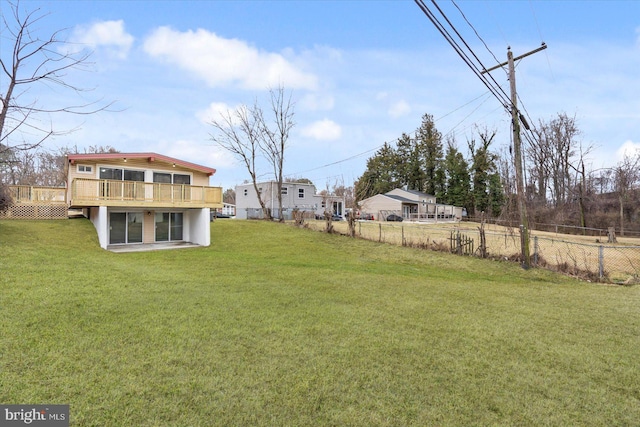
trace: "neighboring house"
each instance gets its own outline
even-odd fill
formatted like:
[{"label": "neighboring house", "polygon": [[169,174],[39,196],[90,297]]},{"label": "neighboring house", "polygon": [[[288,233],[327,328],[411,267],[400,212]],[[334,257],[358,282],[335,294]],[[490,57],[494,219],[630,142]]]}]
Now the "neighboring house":
[{"label": "neighboring house", "polygon": [[215,217],[221,218],[228,218],[235,217],[236,208],[234,204],[223,202],[223,207],[215,209],[211,211],[211,217],[213,221]]},{"label": "neighboring house", "polygon": [[[325,211],[343,216],[345,209],[345,201],[343,196],[317,194],[315,185],[306,183],[285,182],[282,186],[283,219],[292,219],[293,210],[305,212],[309,216],[324,216]],[[236,186],[236,219],[258,219],[262,218],[263,213],[253,184],[249,183]],[[276,181],[258,182],[258,189],[262,199],[274,218],[280,218]]]},{"label": "neighboring house", "polygon": [[435,197],[431,195],[417,191],[400,188],[398,188],[384,194],[379,194],[363,200],[358,203],[361,215],[373,215],[373,219],[384,221],[390,215],[396,215],[401,216],[404,220],[423,221],[457,221],[461,220],[463,212],[463,208],[450,205],[438,204]]},{"label": "neighboring house", "polygon": [[225,203],[223,201],[223,206],[221,211],[219,210],[223,215],[226,215],[232,217],[236,215],[236,208],[235,204]]},{"label": "neighboring house", "polygon": [[97,231],[99,243],[102,248],[111,249],[125,245],[134,245],[158,243],[190,243],[202,246],[210,246],[210,209],[222,208],[222,188],[209,186],[209,178],[215,173],[215,169],[154,153],[106,153],[102,154],[73,154],[67,156],[67,189],[66,200],[70,209],[81,209],[94,225]]}]

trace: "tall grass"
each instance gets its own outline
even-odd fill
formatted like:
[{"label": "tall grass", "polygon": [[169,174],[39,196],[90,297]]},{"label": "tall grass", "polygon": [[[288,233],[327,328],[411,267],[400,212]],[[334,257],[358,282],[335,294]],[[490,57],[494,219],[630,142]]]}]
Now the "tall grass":
[{"label": "tall grass", "polygon": [[538,270],[522,271],[515,265],[385,245],[264,222],[218,221],[212,224],[212,247],[141,253],[115,254],[99,249],[92,225],[85,220],[37,222],[0,221],[0,403],[70,403],[72,426],[353,425],[634,425],[640,417],[640,360],[637,355],[640,333],[640,287],[613,287],[580,282]]}]

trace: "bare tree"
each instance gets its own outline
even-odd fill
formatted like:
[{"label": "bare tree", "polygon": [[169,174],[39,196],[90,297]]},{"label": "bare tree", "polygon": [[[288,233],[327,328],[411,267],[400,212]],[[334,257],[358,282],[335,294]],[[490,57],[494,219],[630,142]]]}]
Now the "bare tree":
[{"label": "bare tree", "polygon": [[268,125],[262,114],[260,114],[261,126],[261,146],[262,150],[272,167],[276,180],[278,204],[279,212],[278,216],[280,221],[284,221],[282,197],[284,154],[289,137],[290,131],[295,124],[293,120],[294,112],[291,95],[285,96],[285,91],[282,85],[276,89],[270,89],[271,107],[271,112],[273,115],[273,128]]},{"label": "bare tree", "polygon": [[217,130],[211,137],[212,141],[242,162],[249,173],[265,219],[273,219],[272,211],[265,204],[266,191],[272,191],[265,189],[265,195],[259,189],[257,179],[258,175],[257,166],[259,157],[264,156],[271,166],[275,179],[280,221],[284,220],[282,205],[282,188],[284,180],[283,175],[285,149],[287,145],[290,131],[294,125],[293,118],[294,114],[291,96],[285,96],[285,90],[281,85],[279,89],[270,89],[271,112],[273,116],[273,124],[268,122],[263,112],[256,101],[252,107],[240,106],[234,112],[221,113],[221,118],[212,120],[211,125]]},{"label": "bare tree", "polygon": [[578,151],[579,155],[574,164],[571,162],[570,167],[575,171],[576,175],[575,181],[577,186],[579,211],[580,225],[583,229],[587,227],[587,223],[585,209],[585,200],[588,189],[586,188],[588,184],[585,163],[585,159],[593,149],[593,145],[588,145],[585,149],[581,143],[579,143]]},{"label": "bare tree", "polygon": [[32,93],[41,88],[48,90],[56,86],[78,94],[88,91],[68,82],[67,73],[73,70],[84,70],[89,64],[88,60],[91,53],[84,49],[74,51],[70,50],[71,44],[61,38],[63,30],[57,31],[45,38],[40,38],[37,34],[39,23],[47,16],[38,9],[31,12],[23,12],[18,1],[7,1],[6,13],[2,13],[2,47],[0,51],[0,150],[20,151],[33,149],[52,136],[67,133],[71,130],[56,130],[52,122],[52,116],[61,113],[86,115],[105,110],[112,104],[104,105],[99,101],[74,105],[54,105],[44,106]]},{"label": "bare tree", "polygon": [[234,189],[230,188],[224,191],[223,196],[223,201],[224,203],[233,204],[235,205],[236,201],[236,194]]},{"label": "bare tree", "polygon": [[531,179],[536,182],[537,195],[540,201],[545,201],[548,192],[553,206],[561,209],[569,199],[574,183],[570,170],[574,163],[580,163],[581,158],[576,161],[575,157],[578,146],[577,137],[580,133],[576,123],[575,117],[570,117],[562,113],[547,123],[541,120],[537,129],[534,130],[535,137],[530,143],[527,149],[527,153],[531,163],[529,171]]},{"label": "bare tree", "polygon": [[624,213],[625,203],[628,195],[640,181],[640,150],[636,150],[635,154],[632,156],[625,154],[624,158],[618,163],[614,169],[614,181],[615,189],[618,195],[620,215],[620,235],[624,236]]},{"label": "bare tree", "polygon": [[215,133],[211,135],[212,141],[221,148],[229,152],[238,160],[242,162],[251,177],[251,181],[258,198],[265,219],[271,219],[271,212],[267,207],[257,183],[257,162],[260,151],[260,145],[263,119],[262,113],[256,102],[253,107],[240,106],[234,112],[228,111],[220,114],[220,119],[214,119],[209,123],[215,128]]},{"label": "bare tree", "polygon": [[[11,159],[5,162],[0,169],[0,184],[19,185],[31,185],[57,187],[61,187],[65,186],[67,178],[66,173],[66,155],[73,153],[79,153],[78,146],[70,147],[63,147],[56,150],[46,150],[42,146],[29,150],[18,150],[11,152]],[[103,146],[96,145],[83,148],[84,153],[118,153],[116,149],[110,146]]]}]

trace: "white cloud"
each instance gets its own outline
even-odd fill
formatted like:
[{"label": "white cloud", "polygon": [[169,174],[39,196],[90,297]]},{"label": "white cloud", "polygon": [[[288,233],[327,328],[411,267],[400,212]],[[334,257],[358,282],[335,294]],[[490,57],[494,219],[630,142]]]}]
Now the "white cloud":
[{"label": "white cloud", "polygon": [[300,69],[280,54],[261,51],[238,39],[226,39],[204,29],[193,31],[180,32],[165,26],[157,29],[145,40],[144,49],[148,54],[189,71],[205,81],[212,88],[236,83],[246,89],[264,89],[277,86],[281,84],[290,89],[316,89],[317,77]]},{"label": "white cloud", "polygon": [[640,142],[635,142],[628,140],[622,144],[616,152],[617,159],[622,160],[625,156],[625,155],[629,156],[633,156],[637,155],[640,151]]},{"label": "white cloud", "polygon": [[125,31],[124,23],[121,19],[117,21],[104,21],[95,23],[89,26],[80,26],[75,29],[74,34],[72,38],[75,42],[87,45],[93,48],[105,47],[112,56],[122,59],[126,57],[134,41],[134,37]]},{"label": "white cloud", "polygon": [[327,141],[336,140],[340,138],[342,134],[342,130],[340,126],[336,123],[329,119],[325,119],[320,121],[317,121],[306,127],[302,131],[302,136],[313,138],[313,139]]},{"label": "white cloud", "polygon": [[196,112],[196,117],[202,122],[207,124],[214,120],[219,120],[223,115],[225,116],[229,113],[233,113],[236,109],[235,107],[231,107],[225,103],[211,103],[207,109]]},{"label": "white cloud", "polygon": [[169,156],[201,165],[216,168],[216,170],[237,167],[237,162],[233,155],[217,146],[212,142],[204,147],[201,142],[177,139],[179,140],[170,140],[162,142],[155,146],[149,151],[156,151]]},{"label": "white cloud", "polygon": [[408,115],[412,110],[409,104],[406,101],[402,100],[395,103],[390,107],[388,111],[389,115],[393,118],[397,118],[403,116]]}]

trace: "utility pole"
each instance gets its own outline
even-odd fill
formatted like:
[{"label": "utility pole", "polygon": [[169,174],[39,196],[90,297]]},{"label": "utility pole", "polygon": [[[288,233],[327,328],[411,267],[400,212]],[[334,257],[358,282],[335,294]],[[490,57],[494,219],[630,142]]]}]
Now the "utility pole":
[{"label": "utility pole", "polygon": [[518,60],[547,48],[546,44],[542,43],[541,47],[515,58],[509,46],[507,56],[507,62],[483,71],[483,73],[508,65],[508,69],[511,95],[511,109],[513,133],[514,157],[514,162],[516,177],[516,182],[517,200],[520,219],[520,229],[522,268],[526,269],[530,268],[529,225],[524,188],[522,152],[520,133],[520,120],[522,119],[525,128],[529,129],[527,122],[519,112],[517,106],[517,98],[514,61]]}]

